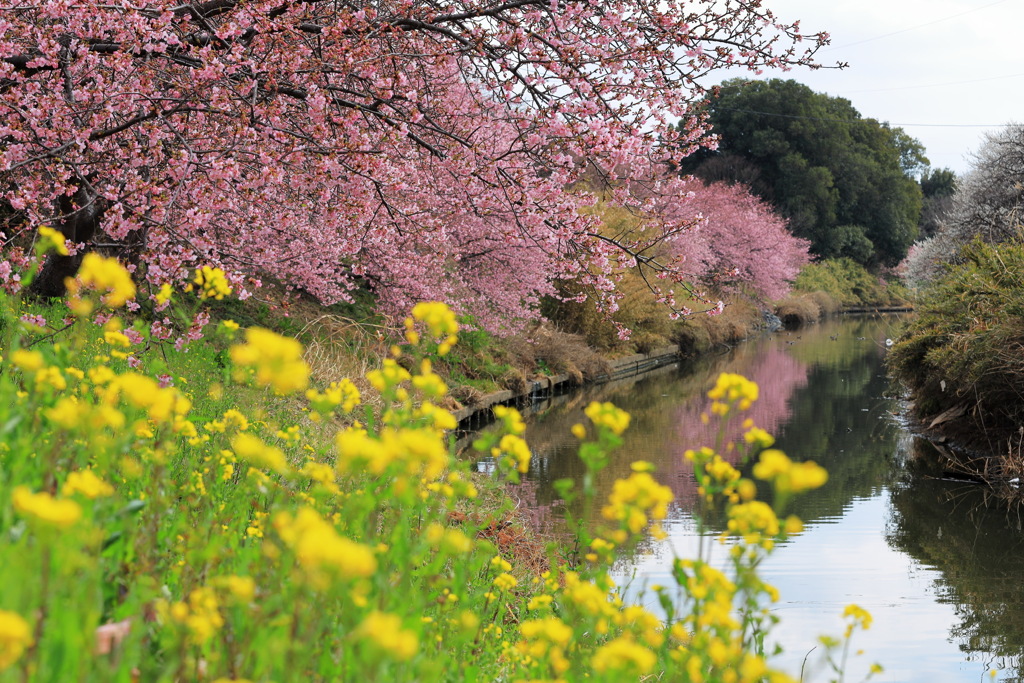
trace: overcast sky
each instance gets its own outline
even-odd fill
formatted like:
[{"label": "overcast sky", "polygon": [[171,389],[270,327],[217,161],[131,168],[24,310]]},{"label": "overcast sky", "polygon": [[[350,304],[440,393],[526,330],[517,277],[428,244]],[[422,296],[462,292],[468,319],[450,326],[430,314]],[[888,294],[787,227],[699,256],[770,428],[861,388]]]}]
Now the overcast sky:
[{"label": "overcast sky", "polygon": [[997,130],[1008,122],[1024,122],[1024,0],[765,0],[765,4],[783,21],[800,20],[803,33],[830,32],[832,44],[818,53],[821,63],[849,62],[849,68],[838,70],[766,72],[763,77],[793,78],[817,91],[848,99],[862,115],[899,126],[923,143],[933,167],[948,167],[960,174],[969,168],[968,154],[979,147],[984,132]]}]

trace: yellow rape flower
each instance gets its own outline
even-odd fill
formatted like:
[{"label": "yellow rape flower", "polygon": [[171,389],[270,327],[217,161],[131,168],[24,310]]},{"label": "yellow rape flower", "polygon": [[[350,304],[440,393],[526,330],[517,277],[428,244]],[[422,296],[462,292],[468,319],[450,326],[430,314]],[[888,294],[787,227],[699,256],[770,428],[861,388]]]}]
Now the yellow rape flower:
[{"label": "yellow rape flower", "polygon": [[62,495],[69,496],[79,492],[87,498],[93,499],[114,495],[114,488],[100,478],[90,469],[70,472],[62,489]]},{"label": "yellow rape flower", "polygon": [[45,362],[41,353],[37,351],[22,349],[17,349],[10,354],[10,361],[16,367],[25,372],[36,372],[40,370],[45,366]]},{"label": "yellow rape flower", "polygon": [[639,533],[648,522],[648,516],[656,520],[663,520],[667,515],[668,504],[673,501],[673,494],[668,487],[658,484],[648,472],[634,472],[626,479],[616,480],[609,498],[609,504],[602,509],[602,514],[606,520],[624,522],[632,533]]},{"label": "yellow rape flower", "polygon": [[548,617],[543,619],[525,620],[520,625],[519,631],[525,640],[519,644],[518,649],[536,658],[540,658],[547,654],[547,646],[556,645],[565,648],[569,643],[573,634],[573,629],[557,617]]},{"label": "yellow rape flower", "polygon": [[41,388],[48,386],[53,388],[58,391],[62,391],[67,388],[67,382],[59,368],[55,366],[49,366],[37,371],[35,375],[35,380],[36,386]]},{"label": "yellow rape flower", "polygon": [[712,413],[721,416],[728,414],[730,408],[734,406],[741,410],[747,410],[758,398],[759,390],[757,384],[740,375],[731,373],[721,373],[717,379],[715,385],[707,394],[712,401]]},{"label": "yellow rape flower", "polygon": [[83,288],[90,289],[100,293],[104,304],[111,308],[117,308],[125,305],[128,300],[134,298],[136,289],[129,273],[116,259],[103,257],[91,251],[84,256],[76,278],[66,278],[65,285],[73,302],[69,302],[77,313],[86,314],[91,311],[91,305],[80,308],[75,306],[81,303],[80,294]]},{"label": "yellow rape flower", "polygon": [[66,430],[70,430],[75,428],[79,425],[85,414],[89,412],[88,407],[80,404],[77,398],[73,396],[60,398],[55,405],[43,413],[47,419]]},{"label": "yellow rape flower", "polygon": [[848,638],[856,626],[866,630],[870,629],[873,619],[872,615],[866,610],[855,604],[850,604],[844,609],[843,616],[844,619],[849,619],[846,631],[846,637]]},{"label": "yellow rape flower", "polygon": [[28,622],[17,613],[4,610],[0,610],[0,672],[18,660],[25,650],[32,644],[33,640]]},{"label": "yellow rape flower", "polygon": [[171,298],[173,294],[173,286],[169,283],[166,282],[161,285],[159,290],[153,297],[158,305],[162,305],[168,302]]},{"label": "yellow rape flower", "polygon": [[266,444],[257,437],[245,432],[236,435],[232,441],[232,448],[238,457],[258,467],[263,467],[278,473],[288,472],[288,463],[284,453],[279,448]]},{"label": "yellow rape flower", "polygon": [[503,454],[507,456],[515,469],[520,473],[525,473],[529,471],[529,466],[531,458],[531,453],[525,440],[518,436],[513,434],[506,434],[501,439],[498,446],[492,450],[492,454],[496,459]]},{"label": "yellow rape flower", "polygon": [[345,413],[350,413],[361,401],[360,390],[347,378],[337,382],[332,382],[323,393],[313,389],[307,390],[306,396],[314,410],[324,413],[330,413],[338,407]]},{"label": "yellow rape flower", "polygon": [[498,420],[502,422],[504,430],[507,434],[521,435],[525,432],[526,426],[521,414],[516,408],[506,406],[498,405],[493,408],[493,414]]},{"label": "yellow rape flower", "polygon": [[313,508],[303,507],[294,515],[284,511],[274,517],[274,526],[282,540],[295,552],[298,562],[308,573],[315,583],[322,583],[319,573],[324,570],[332,571],[345,578],[367,578],[377,570],[377,561],[371,548],[342,537]]},{"label": "yellow rape flower", "polygon": [[744,433],[744,441],[749,444],[754,445],[759,448],[770,448],[774,443],[774,437],[766,431],[757,427],[752,427]]},{"label": "yellow rape flower", "polygon": [[111,346],[117,346],[125,348],[129,347],[131,344],[130,340],[123,332],[115,330],[109,330],[104,333],[104,339],[107,344]]},{"label": "yellow rape flower", "polygon": [[425,369],[418,375],[412,377],[412,385],[423,395],[430,398],[437,398],[442,397],[447,394],[448,388],[441,377],[429,370],[429,361],[425,359],[423,363]]},{"label": "yellow rape flower", "polygon": [[[444,302],[422,302],[415,305],[412,310],[412,318],[425,324],[427,328],[435,338],[450,337],[456,335],[458,331],[458,325],[455,314]],[[451,344],[456,343],[452,340]]]},{"label": "yellow rape flower", "polygon": [[774,481],[776,487],[780,492],[789,493],[796,493],[820,487],[826,483],[828,476],[827,471],[812,461],[794,463],[783,453],[776,449],[769,449],[762,452],[759,461],[753,468],[753,473],[756,478],[768,481]]},{"label": "yellow rape flower", "polygon": [[595,670],[601,673],[612,671],[627,671],[634,675],[645,675],[651,673],[656,663],[656,655],[649,649],[638,644],[630,638],[625,636],[620,636],[601,646],[594,654],[591,663]]},{"label": "yellow rape flower", "polygon": [[410,373],[399,365],[394,359],[389,358],[384,360],[381,369],[371,371],[366,374],[366,378],[376,390],[382,393],[411,378]]},{"label": "yellow rape flower", "polygon": [[252,601],[255,596],[256,587],[254,579],[249,576],[243,576],[229,575],[215,578],[212,582],[214,586],[225,589],[232,598],[242,603],[247,603]]},{"label": "yellow rape flower", "polygon": [[616,435],[620,435],[628,428],[630,421],[630,417],[629,413],[618,408],[609,402],[600,403],[595,401],[589,404],[585,411],[585,415],[598,427],[606,427]]},{"label": "yellow rape flower", "polygon": [[222,301],[224,297],[231,294],[232,290],[225,273],[222,269],[205,265],[198,269],[192,282],[199,288],[199,296],[203,299],[207,299],[211,298]]},{"label": "yellow rape flower", "polygon": [[493,581],[493,585],[500,591],[508,591],[515,587],[518,583],[517,579],[507,572],[503,572],[496,577]]},{"label": "yellow rape flower", "polygon": [[245,331],[246,344],[232,346],[230,350],[231,359],[237,366],[255,369],[255,378],[258,386],[271,387],[279,394],[286,394],[306,389],[309,379],[309,368],[302,356],[302,345],[295,339],[284,337],[264,328],[252,327]]},{"label": "yellow rape flower", "polygon": [[771,507],[762,501],[753,500],[749,502],[731,506],[729,510],[728,530],[732,533],[743,537],[746,543],[760,545],[769,549],[773,543],[773,539],[779,535],[780,527],[779,521]]},{"label": "yellow rape flower", "polygon": [[413,657],[418,650],[418,638],[412,630],[402,628],[402,620],[396,615],[373,610],[363,621],[357,629],[355,634],[372,642],[376,649],[399,660],[407,660]]},{"label": "yellow rape flower", "polygon": [[74,501],[63,499],[57,499],[45,492],[33,493],[27,486],[18,486],[13,490],[12,499],[14,508],[21,513],[29,516],[46,524],[62,528],[71,526],[80,519],[82,512],[81,507]]},{"label": "yellow rape flower", "polygon": [[123,397],[130,405],[147,410],[148,417],[155,422],[160,423],[174,422],[178,418],[184,417],[191,408],[191,401],[173,387],[161,387],[154,379],[137,373],[129,372],[114,377],[109,382],[103,395],[105,402],[109,405],[115,402],[119,397]]},{"label": "yellow rape flower", "polygon": [[189,632],[189,640],[195,644],[202,644],[211,639],[224,624],[224,620],[219,610],[219,605],[213,589],[209,587],[201,587],[192,591],[189,596],[188,602],[178,602],[172,605],[169,610],[169,615],[175,622],[185,625]]},{"label": "yellow rape flower", "polygon": [[51,248],[58,254],[64,256],[69,255],[65,236],[60,232],[42,224],[37,230],[40,239],[39,244],[43,251],[47,251]]},{"label": "yellow rape flower", "polygon": [[238,430],[241,431],[248,429],[249,425],[248,421],[242,413],[236,409],[231,408],[224,412],[223,419],[226,426],[232,426]]}]

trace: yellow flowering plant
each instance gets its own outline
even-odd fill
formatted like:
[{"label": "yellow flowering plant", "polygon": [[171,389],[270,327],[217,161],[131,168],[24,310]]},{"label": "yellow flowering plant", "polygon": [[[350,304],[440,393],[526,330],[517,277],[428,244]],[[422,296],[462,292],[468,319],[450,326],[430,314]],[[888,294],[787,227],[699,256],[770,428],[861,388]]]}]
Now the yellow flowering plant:
[{"label": "yellow flowering plant", "polygon": [[[753,483],[712,451],[704,463],[707,491],[732,513],[729,537],[740,550],[728,576],[705,558],[672,563],[676,587],[656,589],[664,614],[625,602],[608,569],[664,521],[674,501],[649,464],[638,462],[597,501],[596,478],[611,461],[629,422],[628,414],[605,402],[587,408],[588,424],[574,429],[590,480],[565,491],[589,501],[574,540],[530,566],[517,546],[503,506],[483,503],[468,459],[456,457],[450,434],[456,425],[431,357],[457,344],[458,328],[450,308],[435,302],[414,308],[405,348],[367,378],[386,398],[377,412],[367,409],[350,380],[314,387],[298,341],[251,327],[232,341],[220,336],[181,354],[168,344],[163,359],[144,357],[134,366],[116,355],[132,325],[122,322],[103,328],[81,320],[62,338],[28,348],[16,303],[0,295],[0,404],[10,408],[0,428],[4,473],[0,484],[0,586],[15,587],[0,592],[0,681],[47,680],[243,681],[502,680],[618,681],[654,675],[666,680],[780,681],[756,643],[771,621],[758,613],[775,590],[758,579],[756,560],[793,525],[754,505]],[[524,418],[514,408],[498,408],[496,428],[478,437],[477,453],[497,460],[502,481],[526,475],[531,462]],[[103,262],[92,267],[73,296],[94,306],[112,306],[128,291]],[[787,483],[794,496],[817,480],[790,467]],[[718,402],[736,409],[753,394],[747,384],[733,398],[726,388]],[[777,460],[768,454],[766,476],[769,483],[783,482]],[[855,629],[870,624],[859,611],[847,615]],[[348,416],[344,427],[310,417]],[[772,446],[755,431],[756,449]]]}]

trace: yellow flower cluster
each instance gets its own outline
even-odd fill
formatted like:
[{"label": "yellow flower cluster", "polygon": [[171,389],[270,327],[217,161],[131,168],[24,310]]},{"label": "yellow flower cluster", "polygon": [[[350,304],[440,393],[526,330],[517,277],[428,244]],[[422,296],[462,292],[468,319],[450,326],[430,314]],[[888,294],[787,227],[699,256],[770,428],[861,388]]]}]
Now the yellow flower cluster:
[{"label": "yellow flower cluster", "polygon": [[74,524],[81,518],[82,509],[75,501],[64,499],[57,499],[45,492],[33,493],[27,486],[16,486],[13,492],[12,499],[14,508],[19,512],[45,524],[60,528],[68,527]]},{"label": "yellow flower cluster", "polygon": [[496,577],[493,581],[494,587],[500,591],[509,591],[519,583],[516,578],[507,572],[503,572]]},{"label": "yellow flower cluster", "polygon": [[[591,581],[583,579],[575,572],[568,572],[563,576],[564,584],[562,591],[562,596],[566,602],[583,614],[593,617],[601,617],[607,620],[614,620],[619,605],[610,598],[608,590]],[[604,620],[599,630],[603,633],[607,630],[608,622]]]},{"label": "yellow flower cluster", "polygon": [[620,672],[634,676],[644,676],[652,672],[657,661],[655,653],[649,649],[635,642],[630,636],[620,636],[601,646],[594,654],[591,661],[593,668],[600,673],[611,671]]},{"label": "yellow flower cluster", "polygon": [[303,346],[295,339],[284,337],[264,328],[252,327],[246,330],[245,335],[246,343],[232,346],[230,350],[231,359],[236,366],[254,369],[256,382],[259,386],[273,388],[276,393],[283,395],[306,389],[309,381],[309,368],[303,357]]},{"label": "yellow flower cluster", "polygon": [[200,645],[210,640],[224,625],[224,619],[220,612],[219,605],[215,591],[210,587],[201,587],[191,591],[187,602],[176,602],[169,607],[168,616],[175,622],[183,625],[188,629],[190,642]]},{"label": "yellow flower cluster", "polygon": [[464,533],[457,529],[450,529],[436,523],[431,523],[426,529],[424,536],[431,545],[450,555],[459,555],[469,553],[473,548],[473,541]]},{"label": "yellow flower cluster", "polygon": [[716,384],[707,394],[712,401],[712,413],[719,416],[726,416],[734,405],[741,411],[749,409],[758,398],[758,384],[740,375],[731,373],[721,373],[716,380]]},{"label": "yellow flower cluster", "polygon": [[493,414],[497,420],[501,422],[503,427],[503,432],[507,434],[522,435],[526,430],[526,426],[521,414],[516,408],[507,406],[498,405],[493,408]]},{"label": "yellow flower cluster", "polygon": [[357,473],[364,470],[378,476],[395,463],[401,463],[395,474],[418,476],[428,481],[436,480],[442,475],[449,463],[448,449],[437,430],[427,428],[402,430],[388,427],[382,430],[379,437],[375,437],[358,428],[349,428],[338,433],[336,440],[338,452],[337,467],[340,473]]},{"label": "yellow flower cluster", "polygon": [[361,401],[360,392],[353,382],[347,378],[337,382],[332,382],[322,393],[314,389],[307,390],[306,397],[310,402],[312,409],[320,413],[329,414],[340,407],[343,413],[350,413]]},{"label": "yellow flower cluster", "polygon": [[411,378],[411,374],[391,358],[387,358],[383,362],[381,369],[371,371],[366,374],[367,379],[376,390],[383,393],[405,381]]},{"label": "yellow flower cluster", "polygon": [[289,470],[288,462],[283,451],[275,446],[267,445],[259,438],[246,432],[240,432],[232,439],[232,447],[236,456],[260,468],[265,468],[277,473],[283,474]]},{"label": "yellow flower cluster", "polygon": [[645,642],[654,647],[660,647],[664,641],[664,625],[658,617],[640,605],[629,605],[616,615],[616,624],[621,627],[627,628]]},{"label": "yellow flower cluster", "polygon": [[288,512],[278,513],[273,520],[274,527],[282,541],[294,552],[300,566],[306,571],[307,577],[315,587],[327,587],[325,571],[347,579],[370,577],[377,569],[377,561],[371,548],[338,535],[333,526],[326,521],[312,508],[302,506],[294,516]]},{"label": "yellow flower cluster", "polygon": [[418,638],[413,631],[403,628],[401,618],[397,615],[374,611],[365,618],[356,631],[357,635],[370,641],[378,651],[399,660],[403,661],[411,659],[418,650]]},{"label": "yellow flower cluster", "polygon": [[44,391],[49,388],[58,391],[64,391],[67,387],[67,381],[59,368],[55,366],[47,366],[42,354],[35,350],[17,349],[11,353],[11,361],[13,365],[24,372],[26,376],[30,377],[37,391]]},{"label": "yellow flower cluster", "polygon": [[199,288],[199,295],[201,299],[210,299],[223,300],[224,297],[231,294],[232,289],[227,279],[225,272],[220,268],[208,266],[203,266],[198,269],[192,282]]},{"label": "yellow flower cluster", "polygon": [[848,604],[844,610],[843,614],[843,618],[849,620],[845,632],[846,637],[849,638],[855,628],[859,627],[864,630],[868,630],[872,624],[873,618],[869,612],[858,605],[854,604]]},{"label": "yellow flower cluster", "polygon": [[230,598],[239,603],[246,603],[250,602],[254,599],[256,591],[256,586],[255,581],[252,577],[244,576],[229,575],[213,578],[212,585],[225,590]]},{"label": "yellow flower cluster", "polygon": [[519,631],[522,638],[515,646],[517,651],[523,656],[538,660],[545,658],[549,661],[556,675],[562,673],[570,667],[565,654],[573,635],[573,629],[557,617],[549,617],[541,619],[525,620],[520,624]]},{"label": "yellow flower cluster", "polygon": [[609,504],[602,509],[602,514],[605,519],[622,523],[634,534],[639,533],[647,524],[650,519],[661,520],[666,517],[669,503],[674,499],[671,489],[658,483],[648,472],[634,472],[626,479],[616,480],[609,498]]},{"label": "yellow flower cluster", "polygon": [[505,434],[501,439],[497,447],[492,449],[492,456],[497,459],[503,457],[508,458],[514,468],[520,473],[525,473],[529,471],[529,466],[531,458],[531,453],[529,447],[526,442],[522,437],[512,434]]},{"label": "yellow flower cluster", "polygon": [[136,289],[129,273],[116,259],[103,257],[91,251],[84,256],[76,277],[66,279],[65,283],[69,296],[69,305],[74,312],[81,316],[88,315],[93,309],[93,304],[81,296],[83,289],[95,291],[101,295],[101,302],[109,308],[118,308],[124,306],[127,301],[135,297]]},{"label": "yellow flower cluster", "polygon": [[0,671],[2,671],[18,660],[23,653],[33,642],[30,626],[18,613],[0,610]]},{"label": "yellow flower cluster", "polygon": [[765,430],[751,425],[743,435],[744,441],[748,444],[753,445],[760,449],[769,448],[775,443],[774,437]]},{"label": "yellow flower cluster", "polygon": [[761,453],[759,462],[753,467],[753,473],[756,478],[768,481],[773,481],[778,491],[785,493],[797,493],[817,488],[825,484],[828,478],[827,471],[812,461],[794,463],[781,451],[774,449],[768,449]]},{"label": "yellow flower cluster", "polygon": [[780,531],[779,520],[770,506],[761,501],[754,500],[749,502],[730,506],[728,513],[729,518],[728,525],[729,532],[743,537],[745,543],[752,545],[758,545],[766,549],[771,549]]},{"label": "yellow flower cluster", "polygon": [[621,435],[629,426],[631,417],[629,413],[618,408],[609,402],[595,402],[590,403],[584,411],[585,415],[592,421],[595,426],[606,428],[616,435]]},{"label": "yellow flower cluster", "polygon": [[432,335],[439,338],[458,333],[458,324],[454,313],[444,302],[434,302],[422,302],[415,305],[412,310],[412,318],[425,324]]},{"label": "yellow flower cluster", "polygon": [[114,494],[114,488],[100,478],[90,469],[85,469],[80,471],[74,471],[69,474],[61,491],[63,496],[70,496],[78,493],[90,499],[110,496]]},{"label": "yellow flower cluster", "polygon": [[[122,399],[130,405],[147,411],[149,419],[159,424],[175,422],[184,418],[191,408],[191,401],[174,387],[161,387],[154,379],[134,372],[127,372],[110,378],[102,396],[105,403],[112,406]],[[97,375],[93,382],[100,385],[102,379]]]},{"label": "yellow flower cluster", "polygon": [[41,251],[46,252],[52,249],[59,255],[65,256],[69,255],[65,237],[62,233],[42,224],[37,230],[39,237],[39,247]]},{"label": "yellow flower cluster", "polygon": [[173,294],[173,288],[171,284],[165,282],[160,287],[157,293],[153,297],[155,301],[158,305],[162,305],[168,302],[171,298]]}]

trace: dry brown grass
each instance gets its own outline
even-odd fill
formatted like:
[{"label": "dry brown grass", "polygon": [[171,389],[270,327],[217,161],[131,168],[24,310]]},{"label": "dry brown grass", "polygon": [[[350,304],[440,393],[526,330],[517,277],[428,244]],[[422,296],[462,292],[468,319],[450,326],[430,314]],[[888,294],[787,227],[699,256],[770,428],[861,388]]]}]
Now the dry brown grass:
[{"label": "dry brown grass", "polygon": [[508,340],[514,363],[526,375],[542,373],[545,369],[555,374],[569,374],[577,384],[594,379],[610,373],[609,363],[587,344],[583,336],[560,331],[549,323],[541,323],[521,336]]},{"label": "dry brown grass", "polygon": [[785,327],[794,327],[815,322],[821,318],[823,314],[822,308],[817,301],[814,294],[793,294],[777,302],[775,308],[775,312]]},{"label": "dry brown grass", "polygon": [[[727,297],[724,310],[718,315],[709,315],[702,313],[693,314],[678,324],[672,339],[686,356],[701,352],[716,346],[731,345],[751,336],[760,328],[762,321],[761,312],[748,300],[741,297]],[[693,308],[700,310],[701,304],[693,303]]]},{"label": "dry brown grass", "polygon": [[323,386],[347,378],[356,384],[365,401],[374,404],[379,400],[376,393],[365,378],[367,372],[380,367],[382,359],[388,356],[390,341],[399,335],[397,328],[359,322],[337,315],[322,314],[308,321],[302,328],[299,336],[310,339],[305,348],[305,360],[309,365],[314,382]]}]

